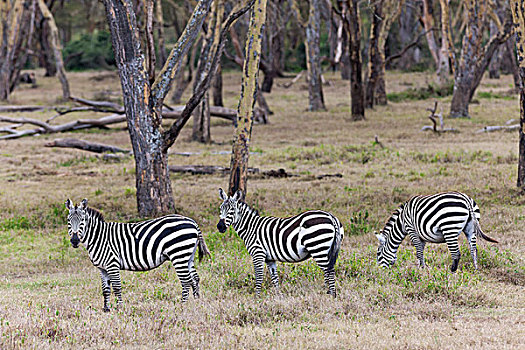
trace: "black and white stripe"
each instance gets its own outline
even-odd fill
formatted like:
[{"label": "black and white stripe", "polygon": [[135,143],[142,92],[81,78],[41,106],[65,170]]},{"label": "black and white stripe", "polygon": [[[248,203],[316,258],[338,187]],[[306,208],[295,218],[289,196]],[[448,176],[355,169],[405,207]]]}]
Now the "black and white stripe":
[{"label": "black and white stripe", "polygon": [[65,204],[69,211],[68,220],[68,230],[73,247],[77,248],[80,242],[84,245],[94,266],[99,268],[102,281],[102,288],[104,299],[104,311],[109,311],[110,288],[111,286],[120,306],[122,302],[120,270],[143,271],[154,269],[167,260],[172,261],[182,286],[182,301],[187,301],[190,285],[193,290],[194,297],[199,297],[199,278],[194,266],[194,256],[198,245],[200,257],[209,253],[200,230],[195,221],[189,218],[178,215],[170,215],[150,220],[134,223],[125,223],[105,222],[102,216],[98,211],[88,207],[86,198],[77,207],[68,199]]},{"label": "black and white stripe", "polygon": [[220,196],[223,201],[220,210],[220,219],[217,226],[220,232],[224,232],[231,224],[243,240],[254,264],[256,293],[260,296],[265,261],[268,267],[274,287],[278,287],[279,283],[276,262],[300,262],[312,257],[323,271],[325,282],[328,288],[328,294],[336,297],[334,267],[344,234],[344,230],[339,220],[330,213],[318,210],[308,211],[289,218],[263,217],[239,199],[241,195],[240,191],[230,198],[220,188]]},{"label": "black and white stripe", "polygon": [[480,212],[478,206],[473,199],[463,193],[455,192],[447,192],[430,195],[415,196],[395,210],[382,231],[377,236],[380,242],[377,254],[378,265],[386,267],[395,264],[398,247],[408,234],[415,248],[420,267],[424,267],[425,263],[423,254],[425,243],[446,243],[453,259],[451,269],[452,273],[457,270],[460,257],[458,242],[458,237],[463,230],[467,238],[475,268],[477,269],[477,252],[476,241],[478,236],[488,241],[497,243],[497,241],[485,235],[479,225]]}]

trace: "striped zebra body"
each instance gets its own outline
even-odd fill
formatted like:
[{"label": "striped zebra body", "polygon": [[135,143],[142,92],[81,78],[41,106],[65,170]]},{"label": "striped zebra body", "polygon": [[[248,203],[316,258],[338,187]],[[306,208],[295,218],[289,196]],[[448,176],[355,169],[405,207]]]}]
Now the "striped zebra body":
[{"label": "striped zebra body", "polygon": [[108,305],[112,288],[118,300],[118,304],[122,304],[120,270],[145,271],[153,269],[159,266],[167,260],[171,261],[182,285],[182,301],[186,301],[191,287],[195,298],[199,296],[199,278],[194,266],[194,256],[198,246],[200,255],[209,254],[200,230],[194,220],[180,215],[170,215],[150,220],[134,223],[127,223],[105,222],[102,216],[98,211],[87,207],[87,200],[83,200],[79,206],[73,206],[69,199],[65,205],[69,209],[68,222],[68,229],[73,247],[77,248],[80,242],[85,246],[91,261],[100,271],[104,301],[104,310],[109,311]]},{"label": "striped zebra body", "polygon": [[343,228],[338,219],[331,214],[323,211],[317,210],[308,211],[289,218],[263,217],[245,203],[239,201],[240,193],[228,198],[224,192],[220,190],[222,200],[220,220],[217,226],[220,232],[225,232],[228,226],[232,226],[243,240],[254,264],[256,294],[260,295],[265,262],[268,267],[273,285],[277,288],[279,284],[276,261],[293,263],[303,261],[312,257],[324,272],[325,283],[328,288],[328,293],[336,297],[334,267],[344,234]]},{"label": "striped zebra body", "polygon": [[458,237],[463,230],[467,238],[475,268],[477,269],[477,251],[476,242],[478,236],[492,242],[498,242],[484,234],[479,225],[480,212],[478,206],[473,199],[463,193],[455,192],[446,192],[424,196],[415,196],[395,210],[378,237],[380,243],[378,248],[377,259],[379,265],[386,267],[395,264],[397,251],[404,238],[408,235],[416,249],[416,254],[421,268],[425,266],[423,251],[426,243],[446,243],[453,259],[451,269],[452,273],[457,270],[460,257],[458,242]]}]

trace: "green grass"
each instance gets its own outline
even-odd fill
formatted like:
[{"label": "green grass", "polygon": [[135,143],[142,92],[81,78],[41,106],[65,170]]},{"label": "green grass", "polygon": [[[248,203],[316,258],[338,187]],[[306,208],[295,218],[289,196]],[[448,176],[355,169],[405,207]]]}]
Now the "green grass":
[{"label": "green grass", "polygon": [[447,86],[440,87],[433,83],[432,83],[423,88],[410,88],[406,90],[399,92],[387,93],[387,99],[392,102],[397,102],[397,103],[405,101],[424,100],[432,98],[437,98],[444,97],[452,95],[453,91],[453,84],[445,85]]}]

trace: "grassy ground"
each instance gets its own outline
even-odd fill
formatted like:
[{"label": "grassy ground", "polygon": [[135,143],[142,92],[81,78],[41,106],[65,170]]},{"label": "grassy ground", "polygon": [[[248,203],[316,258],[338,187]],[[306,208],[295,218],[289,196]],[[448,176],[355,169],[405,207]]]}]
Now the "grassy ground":
[{"label": "grassy ground", "polygon": [[[282,168],[300,176],[283,179],[270,179],[255,175],[249,179],[247,201],[266,215],[287,216],[315,207],[333,212],[344,223],[346,235],[336,267],[338,299],[326,296],[321,271],[311,262],[278,265],[282,286],[280,295],[273,292],[266,278],[263,297],[255,300],[253,270],[242,242],[232,230],[220,235],[214,227],[218,220],[218,187],[227,187],[227,176],[198,176],[171,174],[178,213],[194,217],[202,228],[213,257],[196,265],[201,278],[202,299],[179,304],[181,288],[173,269],[167,264],[153,271],[141,273],[122,272],[124,309],[103,314],[98,272],[91,264],[84,249],[73,249],[68,241],[63,202],[69,197],[76,202],[85,197],[110,220],[137,220],[133,158],[114,163],[86,151],[43,148],[44,143],[57,137],[73,137],[130,148],[128,136],[123,124],[106,131],[94,130],[57,135],[47,135],[0,142],[0,348],[108,348],[399,348],[422,349],[464,348],[523,348],[525,344],[525,240],[523,233],[525,199],[515,188],[517,165],[517,133],[474,133],[485,125],[500,125],[520,115],[517,96],[507,94],[513,79],[484,80],[471,109],[472,119],[445,121],[445,126],[459,129],[461,133],[437,135],[419,130],[429,123],[427,110],[435,100],[408,100],[404,90],[428,86],[434,76],[424,73],[389,73],[386,90],[395,94],[396,101],[367,112],[366,122],[349,121],[349,84],[330,74],[324,90],[328,112],[306,113],[307,89],[303,81],[288,89],[277,86],[267,99],[274,112],[270,124],[254,126],[250,165],[265,170]],[[497,245],[479,243],[480,271],[473,270],[464,237],[460,239],[463,255],[458,272],[452,275],[448,270],[451,260],[445,245],[427,245],[426,254],[428,269],[418,270],[414,249],[407,240],[400,249],[396,266],[386,271],[375,264],[376,241],[372,231],[380,229],[395,207],[412,196],[444,190],[460,190],[469,194],[480,204],[482,229],[501,243]],[[201,152],[188,157],[171,154],[169,164],[229,165],[229,156],[214,152],[231,150],[232,126],[223,120],[212,120],[212,145],[189,142],[191,124],[184,129],[171,152]],[[111,72],[70,73],[72,94],[95,99],[105,91],[118,102],[120,92],[118,78]],[[39,71],[39,89],[20,87],[12,97],[11,104],[56,104],[61,91],[54,78],[44,78]],[[236,108],[239,91],[239,74],[225,74],[225,105]],[[438,98],[446,115],[451,97]],[[344,177],[316,179],[316,175],[341,173]],[[47,112],[36,115],[44,121],[54,113]],[[56,122],[74,119],[80,115],[67,115]],[[385,148],[373,143],[376,134]]]}]

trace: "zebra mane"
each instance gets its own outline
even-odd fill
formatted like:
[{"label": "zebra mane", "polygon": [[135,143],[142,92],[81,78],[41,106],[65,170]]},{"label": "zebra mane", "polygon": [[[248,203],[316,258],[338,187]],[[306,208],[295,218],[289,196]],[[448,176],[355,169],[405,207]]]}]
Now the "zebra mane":
[{"label": "zebra mane", "polygon": [[246,213],[253,214],[257,216],[260,216],[258,210],[255,209],[251,207],[251,206],[244,202],[239,201],[239,203]]},{"label": "zebra mane", "polygon": [[91,217],[99,221],[103,222],[105,221],[103,216],[102,213],[95,209],[90,207],[87,207],[86,210],[90,217]]},{"label": "zebra mane", "polygon": [[406,203],[404,203],[399,206],[399,207],[395,209],[385,224],[385,225],[382,231],[381,232],[384,236],[385,234],[385,230],[386,232],[388,228],[388,235],[389,235],[391,230],[394,225],[395,222],[403,210]]}]

